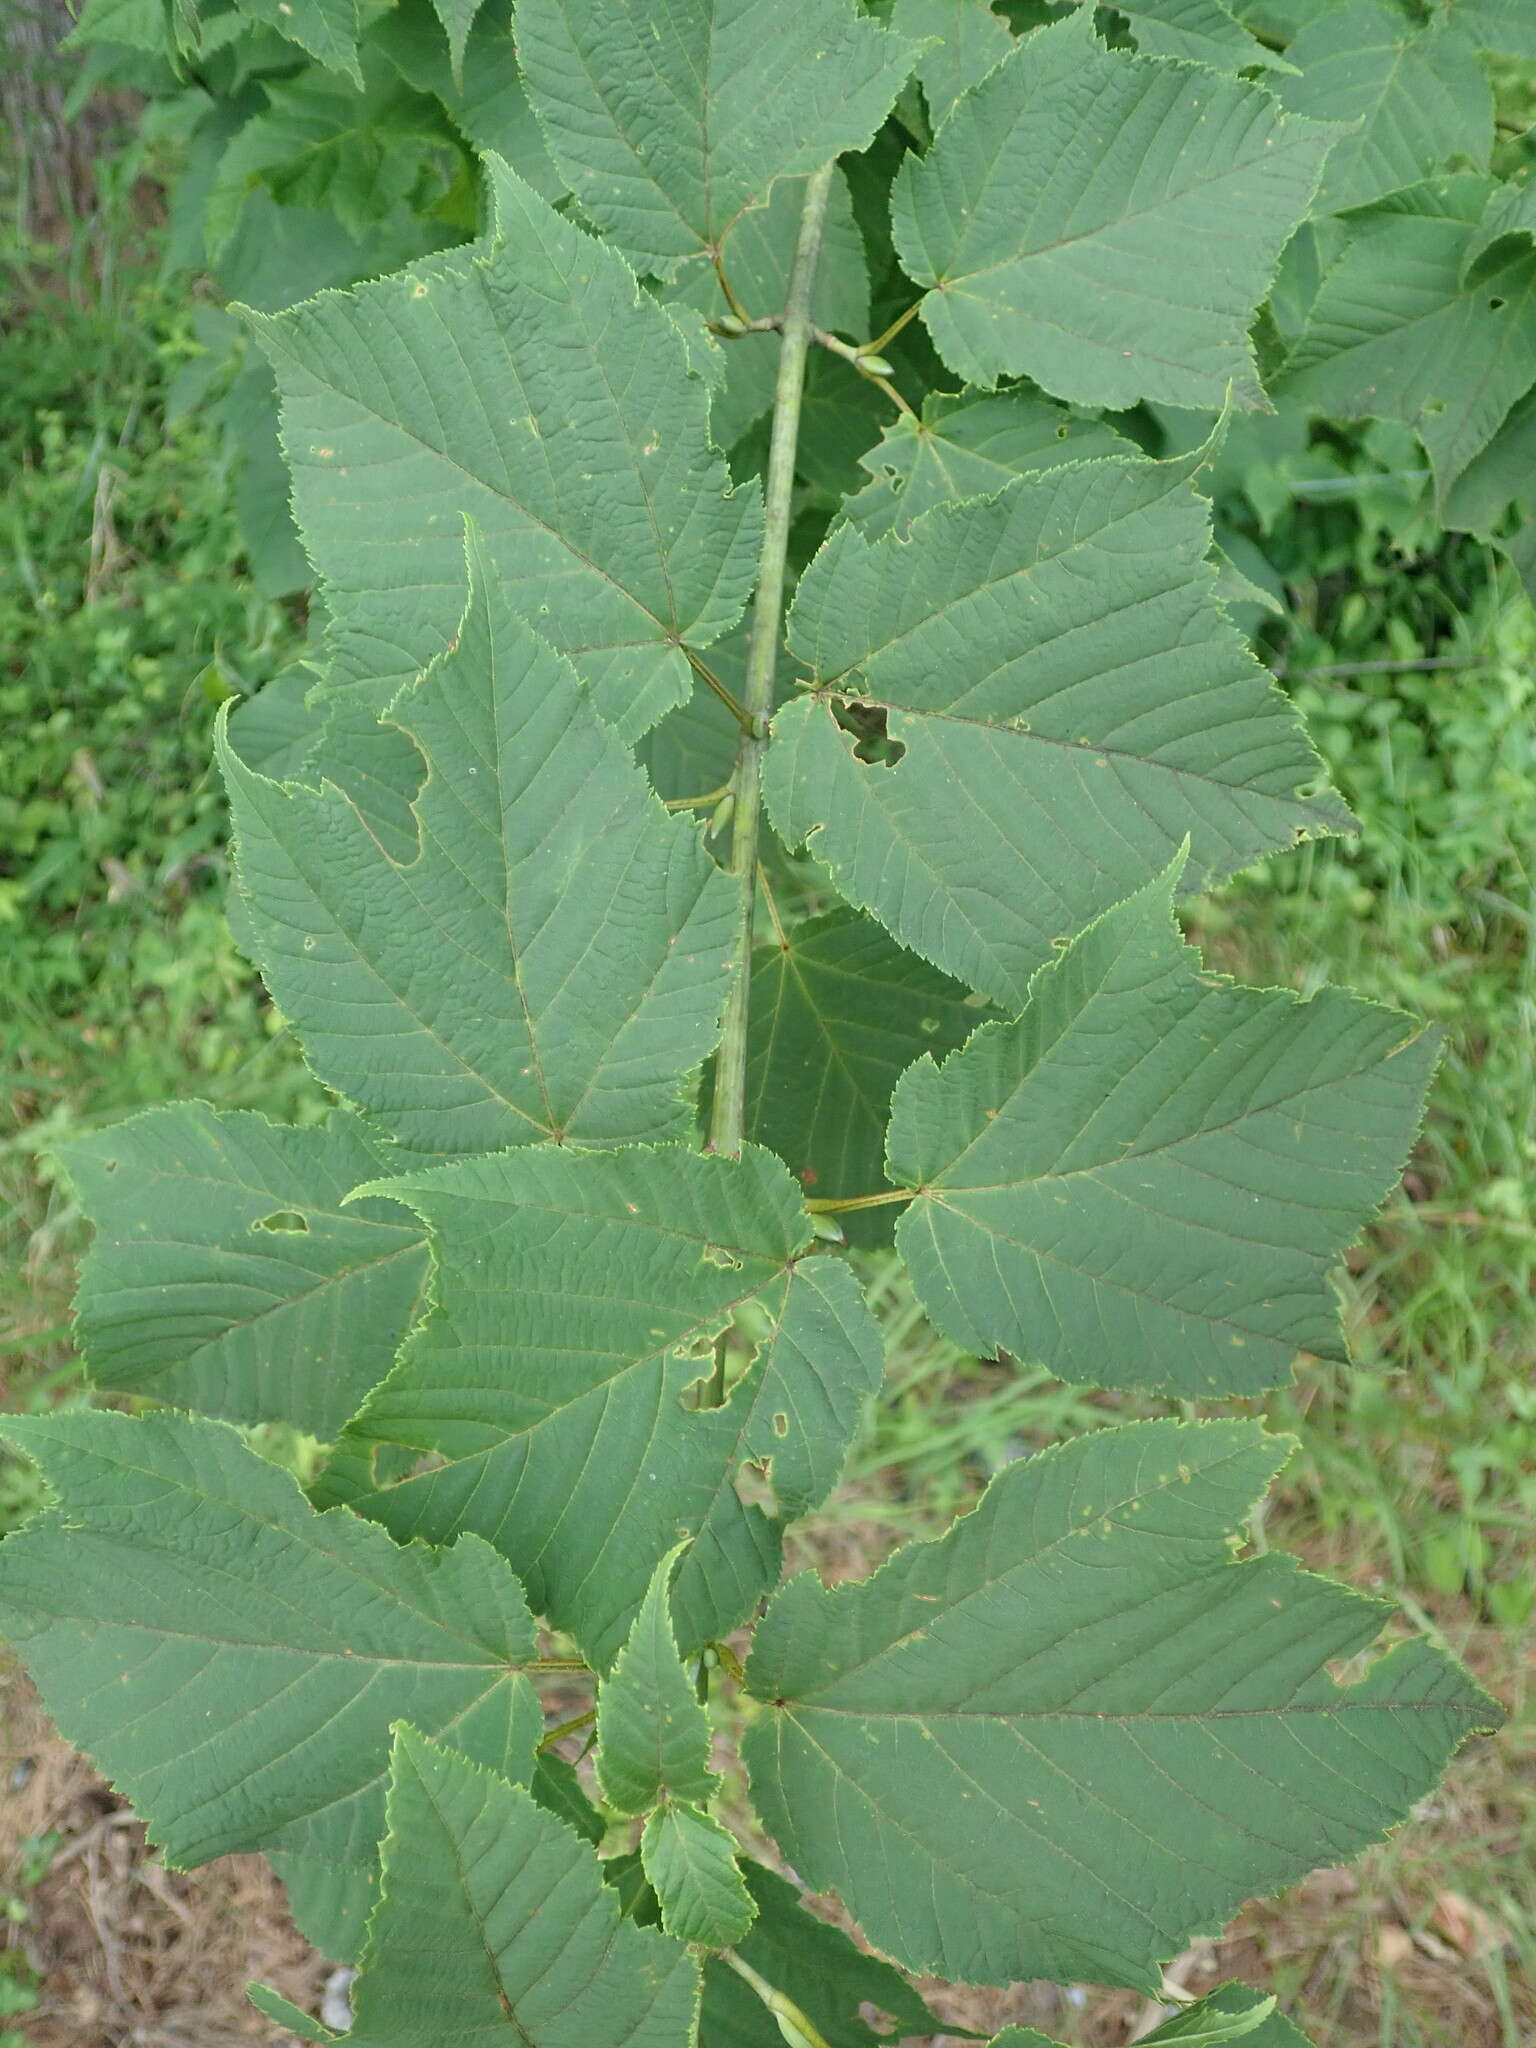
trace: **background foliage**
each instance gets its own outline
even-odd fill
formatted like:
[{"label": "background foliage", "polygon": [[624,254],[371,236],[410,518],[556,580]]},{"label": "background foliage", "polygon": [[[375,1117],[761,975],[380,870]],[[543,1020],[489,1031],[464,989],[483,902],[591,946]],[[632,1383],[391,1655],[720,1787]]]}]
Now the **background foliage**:
[{"label": "background foliage", "polygon": [[[214,704],[263,684],[303,645],[305,572],[275,487],[269,386],[221,309],[227,295],[270,307],[468,237],[478,220],[471,152],[494,145],[548,191],[557,186],[512,74],[472,60],[505,30],[492,7],[471,30],[468,99],[428,10],[368,8],[350,28],[317,9],[296,42],[252,10],[210,13],[167,61],[161,8],[111,0],[85,13],[75,106],[92,90],[148,94],[148,115],[99,165],[73,220],[38,204],[24,163],[12,204],[8,256],[18,311],[7,320],[0,415],[12,492],[3,558],[8,760],[0,798],[0,914],[7,916],[7,1179],[17,1295],[7,1306],[16,1352],[8,1406],[51,1406],[74,1397],[63,1312],[78,1224],[44,1157],[63,1132],[179,1091],[290,1116],[302,1099],[292,1045],[241,961],[223,918],[224,814],[206,765]],[[1507,498],[1460,530],[1455,493],[1437,489],[1411,417],[1364,423],[1325,403],[1232,430],[1213,483],[1228,557],[1282,608],[1239,613],[1284,675],[1365,829],[1357,846],[1328,841],[1230,883],[1206,909],[1203,937],[1242,978],[1308,987],[1336,979],[1436,1017],[1448,1038],[1429,1127],[1402,1195],[1353,1262],[1347,1311],[1363,1371],[1316,1367],[1272,1412],[1303,1432],[1304,1463],[1276,1512],[1286,1541],[1425,1610],[1507,1692],[1534,1583],[1532,1242],[1536,1242],[1536,1013],[1529,965],[1536,774],[1530,701],[1536,640]],[[1513,1746],[1506,1780],[1447,1795],[1438,1834],[1380,1852],[1359,1895],[1315,1914],[1316,1947],[1273,1956],[1277,1986],[1318,1975],[1336,2002],[1336,2041],[1462,2040],[1472,2011],[1490,2041],[1517,2042],[1527,2024],[1532,1902],[1520,1873],[1531,1802]],[[1104,1409],[1043,1380],[1007,1385],[930,1334],[909,1299],[896,1297],[894,1356],[876,1442],[812,1539],[848,1561],[878,1555],[892,1527],[930,1529],[1000,1460]],[[1407,164],[1361,152],[1339,208],[1372,200],[1465,154],[1467,103],[1436,130],[1430,103]],[[1533,54],[1513,47],[1493,62],[1487,147],[1503,173],[1524,165]],[[807,550],[889,415],[881,405],[806,478],[800,546]],[[1499,1935],[1464,1958],[1442,1929],[1447,1892],[1490,1911]],[[1438,1968],[1458,1984],[1442,2014],[1399,2011],[1395,1984]],[[1184,415],[1142,413],[1123,425],[1153,448],[1183,446],[1197,430]],[[890,351],[914,398],[937,372],[911,328]],[[1247,11],[1262,34],[1283,41],[1309,12],[1281,1]],[[834,362],[818,374],[845,423],[866,395]],[[1378,1941],[1382,1916],[1431,1942],[1393,1963]],[[946,86],[935,73],[903,111],[920,132]],[[1351,7],[1360,50],[1390,9]],[[30,1477],[10,1468],[8,1512],[30,1505]],[[871,330],[901,307],[877,278]],[[1427,39],[1455,27],[1452,20],[1403,15]]]}]

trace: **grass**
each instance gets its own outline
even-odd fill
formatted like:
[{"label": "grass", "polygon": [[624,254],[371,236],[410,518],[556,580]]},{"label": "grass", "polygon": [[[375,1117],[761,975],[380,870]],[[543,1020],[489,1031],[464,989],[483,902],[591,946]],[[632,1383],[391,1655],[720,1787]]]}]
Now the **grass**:
[{"label": "grass", "polygon": [[[1502,1742],[1470,1750],[1411,1825],[1345,1875],[1326,1873],[1179,1960],[1180,1980],[1197,1991],[1226,1971],[1272,1987],[1312,2015],[1318,2048],[1527,2048],[1536,2031],[1536,1767],[1523,1661],[1536,1587],[1536,961],[1531,945],[1536,769],[1531,727],[1536,621],[1483,551],[1439,539],[1417,484],[1358,481],[1412,471],[1414,452],[1370,430],[1272,463],[1252,451],[1230,466],[1228,515],[1289,583],[1289,624],[1274,648],[1366,830],[1358,848],[1320,844],[1238,880],[1200,912],[1201,942],[1231,972],[1306,990],[1335,979],[1437,1021],[1446,1043],[1430,1117],[1400,1194],[1357,1250],[1340,1285],[1356,1363],[1346,1371],[1308,1362],[1266,1413],[1300,1443],[1265,1523],[1265,1539],[1397,1603],[1411,1623],[1439,1632],[1520,1717]],[[243,575],[220,444],[196,419],[170,420],[166,398],[194,343],[184,310],[156,288],[134,187],[109,168],[103,202],[60,263],[27,246],[9,259],[31,305],[3,334],[0,452],[12,494],[0,524],[0,611],[10,658],[0,689],[13,765],[0,793],[0,901],[9,1008],[0,1032],[0,1406],[32,1409],[85,1399],[67,1322],[82,1222],[47,1160],[66,1130],[186,1094],[291,1116],[311,1086],[223,921],[223,815],[206,767],[214,702],[279,668],[300,625]],[[863,1573],[897,1542],[943,1527],[1011,1457],[1149,1406],[960,1354],[928,1327],[894,1265],[874,1260],[871,1278],[890,1346],[886,1399],[835,1500],[797,1540],[826,1570]],[[89,1939],[66,1848],[93,1825],[89,1793],[28,1722],[27,1750],[60,1774],[57,1799],[34,1799],[0,1894],[12,1936],[0,1963],[0,2045],[7,2000],[34,1995],[47,1971],[4,1961]],[[179,1915],[200,1915],[209,1954],[228,1958],[250,1870],[177,1883],[163,1913],[145,1900],[163,1880],[140,1845],[112,1881],[125,1918],[149,1912],[156,1947]],[[1033,1989],[949,2008],[986,2026],[1028,2019],[1088,2048],[1116,2048],[1146,2015],[1137,2002]],[[36,1504],[29,1470],[0,1463],[0,1528]],[[83,2038],[73,2012],[47,2040]],[[227,2039],[254,2038],[232,2007]],[[132,1997],[154,2000],[148,1962]]]}]

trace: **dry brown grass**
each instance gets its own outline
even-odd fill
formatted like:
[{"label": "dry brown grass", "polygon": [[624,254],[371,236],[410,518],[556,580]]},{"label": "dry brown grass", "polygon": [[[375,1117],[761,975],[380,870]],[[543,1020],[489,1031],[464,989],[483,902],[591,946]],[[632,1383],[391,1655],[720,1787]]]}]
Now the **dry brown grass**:
[{"label": "dry brown grass", "polygon": [[226,1857],[190,1877],[168,1872],[146,1845],[142,1828],[87,1763],[57,1737],[25,1679],[11,1668],[0,1694],[0,1886],[12,1893],[29,1843],[53,1833],[60,1841],[46,1876],[24,1896],[27,1920],[5,1922],[7,1945],[22,1948],[43,1982],[40,2006],[18,2024],[35,2048],[244,2048],[276,2041],[275,2029],[245,1999],[245,1985],[260,1979],[313,2011],[328,1970],[289,1920],[281,1887],[260,1857]]}]

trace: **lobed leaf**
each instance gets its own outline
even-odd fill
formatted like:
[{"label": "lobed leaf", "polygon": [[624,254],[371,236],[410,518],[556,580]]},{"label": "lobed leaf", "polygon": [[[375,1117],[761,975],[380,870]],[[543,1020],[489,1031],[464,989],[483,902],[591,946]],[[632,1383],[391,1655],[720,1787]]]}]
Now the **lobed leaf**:
[{"label": "lobed leaf", "polygon": [[472,543],[470,596],[454,647],[399,696],[388,721],[418,745],[429,775],[413,807],[421,841],[414,860],[391,858],[352,799],[333,786],[277,785],[250,771],[226,743],[220,749],[234,817],[241,888],[262,973],[325,1083],[373,1113],[404,1144],[423,1154],[476,1153],[549,1139],[594,1144],[666,1136],[689,1128],[688,1079],[713,1046],[726,993],[734,919],[733,893],[688,820],[668,817],[568,663],[516,615],[479,541]]},{"label": "lobed leaf", "polygon": [[[685,1652],[738,1624],[779,1571],[781,1523],[825,1498],[884,1367],[880,1342],[851,1271],[837,1259],[804,1256],[813,1232],[785,1167],[756,1146],[734,1160],[666,1147],[599,1154],[544,1147],[479,1159],[386,1184],[428,1220],[438,1264],[434,1312],[344,1436],[319,1491],[383,1522],[400,1538],[473,1529],[514,1561],[538,1611],[574,1634],[591,1660],[611,1663],[659,1562],[682,1537],[694,1538],[674,1581],[671,1612]],[[684,1408],[684,1392],[711,1372],[715,1337],[735,1318],[746,1320],[757,1351],[720,1408]],[[405,1445],[437,1462],[392,1486],[375,1476],[374,1449],[379,1444]],[[747,1461],[769,1467],[777,1514],[743,1502],[734,1482]]]},{"label": "lobed leaf", "polygon": [[1414,1137],[1437,1046],[1400,1014],[1334,989],[1303,1002],[1287,991],[1242,989],[1203,973],[1172,919],[1173,869],[1103,916],[1037,977],[1018,1022],[985,1026],[941,1067],[924,1058],[897,1084],[887,1147],[892,1179],[918,1191],[897,1227],[897,1242],[924,1308],[958,1344],[984,1355],[1002,1348],[1077,1383],[1157,1388],[1189,1397],[1258,1392],[1285,1379],[1298,1350],[1343,1362],[1347,1355],[1327,1274],[1397,1177]]},{"label": "lobed leaf", "polygon": [[1536,597],[1536,457],[1536,392],[1535,388],[1513,407],[1502,426],[1487,446],[1460,475],[1447,498],[1446,515],[1449,525],[1474,532],[1497,545],[1515,568],[1528,595]]},{"label": "lobed leaf", "polygon": [[57,1725],[128,1797],[173,1866],[186,1868],[231,1851],[263,1850],[288,1883],[295,1918],[326,1955],[354,1954],[374,1892],[390,1725],[402,1712],[495,1769],[526,1779],[543,1722],[538,1700],[522,1668],[535,1651],[533,1622],[521,1589],[501,1558],[472,1536],[443,1551],[396,1547],[384,1532],[342,1512],[316,1513],[289,1474],[262,1459],[224,1424],[165,1414],[134,1418],[104,1412],[3,1419],[4,1436],[35,1460],[59,1501],[0,1545],[0,1627],[24,1658]]},{"label": "lobed leaf", "polygon": [[331,1439],[390,1368],[424,1294],[427,1266],[424,1232],[410,1211],[378,1199],[343,1207],[352,1188],[391,1169],[388,1154],[355,1118],[338,1112],[323,1129],[287,1129],[247,1112],[218,1113],[198,1102],[158,1107],[59,1150],[97,1234],[83,1264],[76,1310],[78,1339],[94,1382],[247,1424],[281,1420],[323,1439]]},{"label": "lobed leaf", "polygon": [[[355,2019],[345,2036],[314,2028],[305,2038],[348,2043],[348,2048],[439,2048],[444,2041],[515,2040],[525,2048],[686,2048],[694,2040],[699,1967],[680,1944],[624,1919],[591,1848],[540,1807],[526,1792],[401,1725],[396,1734],[391,1767],[382,1897],[370,1927],[368,1950],[351,1996]],[[265,1991],[256,2000],[263,2010],[291,2025],[293,2008]]]},{"label": "lobed leaf", "polygon": [[502,159],[486,157],[495,226],[485,242],[420,263],[395,276],[251,321],[278,374],[297,519],[327,594],[334,687],[359,690],[376,710],[450,642],[462,609],[461,515],[477,521],[506,601],[559,646],[593,686],[599,710],[631,739],[688,693],[683,639],[704,648],[740,616],[752,580],[761,516],[756,488],[731,489],[723,460],[709,444],[707,387],[690,371],[685,343],[665,310],[641,292],[623,258],[553,211]]},{"label": "lobed leaf", "polygon": [[1350,127],[1330,152],[1315,202],[1318,214],[1359,207],[1421,180],[1458,160],[1486,170],[1494,138],[1493,95],[1486,71],[1472,42],[1444,17],[1421,27],[1410,20],[1396,0],[1349,0],[1304,27],[1285,53],[1295,73],[1275,83],[1276,94],[1289,110]]},{"label": "lobed leaf", "polygon": [[1095,35],[1089,8],[1029,36],[959,104],[924,159],[904,162],[892,195],[893,230],[903,269],[926,290],[922,317],[943,360],[971,384],[991,386],[1003,375],[1029,375],[1057,396],[1088,405],[1128,406],[1143,398],[1191,408],[1264,405],[1247,331],[1284,244],[1309,207],[1324,156],[1339,131],[1280,112],[1267,92],[1205,69],[1107,51]]},{"label": "lobed leaf", "polygon": [[[791,651],[811,669],[815,692],[777,714],[763,782],[771,816],[787,842],[808,842],[842,895],[879,918],[899,942],[998,1003],[1016,1009],[1054,944],[1163,865],[1187,838],[1191,846],[1190,889],[1308,835],[1348,829],[1353,821],[1333,793],[1298,794],[1321,770],[1296,717],[1215,599],[1208,506],[1190,490],[1191,462],[1096,461],[1019,479],[993,497],[936,507],[903,540],[894,531],[871,543],[853,525],[838,527],[801,580],[788,627]],[[900,755],[893,763],[863,759],[833,709],[838,699],[876,717]]]},{"label": "lobed leaf", "polygon": [[517,29],[520,60],[557,161],[585,210],[641,268],[664,276],[678,259],[719,252],[740,215],[765,202],[776,179],[806,175],[836,156],[868,146],[918,55],[916,47],[867,18],[848,0],[682,0],[663,8],[636,9],[622,0],[518,0]]},{"label": "lobed leaf", "polygon": [[871,542],[892,531],[906,538],[915,520],[935,505],[994,494],[1016,478],[1095,458],[1130,455],[1130,443],[1106,422],[1073,414],[1045,399],[1019,390],[990,395],[929,393],[919,418],[904,412],[885,431],[880,443],[861,459],[873,480],[844,504],[844,514]]},{"label": "lobed leaf", "polygon": [[755,1806],[808,1884],[835,1888],[874,1943],[910,1968],[989,1984],[1036,1976],[1158,1988],[1158,1964],[1258,1892],[1277,1890],[1323,1861],[1343,1860],[1405,1817],[1467,1734],[1495,1723],[1498,1711],[1451,1660],[1421,1640],[1399,1645],[1348,1686],[1328,1676],[1328,1661],[1362,1653],[1381,1627],[1383,1605],[1308,1575],[1277,1553],[1234,1562],[1229,1541],[1286,1452],[1254,1422],[1161,1422],[1106,1429],[1008,1467],[941,1541],[910,1544],[869,1580],[826,1590],[809,1574],[781,1589],[757,1631],[746,1680],[762,1710],[743,1738]]},{"label": "lobed leaf", "polygon": [[1469,278],[1481,228],[1499,189],[1483,177],[1467,174],[1436,179],[1397,193],[1350,218],[1350,240],[1322,278],[1304,325],[1273,388],[1278,400],[1314,413],[1401,420],[1418,434],[1429,454],[1441,503],[1530,386],[1536,351],[1536,257],[1528,239],[1503,236]]},{"label": "lobed leaf", "polygon": [[604,1798],[621,1814],[643,1814],[664,1798],[706,1804],[720,1783],[709,1767],[710,1737],[708,1718],[679,1657],[670,1614],[670,1581],[684,1546],[676,1546],[657,1566],[624,1645],[599,1691],[595,1767]]},{"label": "lobed leaf", "polygon": [[916,46],[928,45],[916,62],[916,75],[922,87],[932,125],[937,130],[962,94],[980,82],[1014,48],[1014,36],[1009,24],[993,11],[987,0],[895,0],[889,15],[892,27]]}]

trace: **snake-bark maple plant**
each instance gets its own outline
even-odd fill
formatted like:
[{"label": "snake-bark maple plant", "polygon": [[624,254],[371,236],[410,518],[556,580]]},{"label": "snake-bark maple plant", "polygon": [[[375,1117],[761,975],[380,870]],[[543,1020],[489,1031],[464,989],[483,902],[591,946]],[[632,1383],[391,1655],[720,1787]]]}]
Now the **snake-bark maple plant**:
[{"label": "snake-bark maple plant", "polygon": [[[1174,923],[1177,896],[1308,835],[1351,828],[1293,714],[1224,613],[1200,462],[1147,456],[1149,408],[1261,405],[1248,330],[1341,131],[1287,113],[1242,71],[1256,47],[1212,4],[1214,68],[1108,47],[1085,9],[1039,27],[921,0],[879,21],[845,0],[521,0],[518,59],[568,198],[555,206],[490,157],[483,241],[254,324],[280,383],[296,508],[325,597],[324,673],[306,705],[253,706],[220,737],[237,838],[239,929],[335,1107],[304,1129],[182,1103],[73,1145],[67,1162],[97,1229],[78,1309],[92,1374],[138,1408],[6,1421],[56,1501],[0,1550],[0,1615],[62,1726],[127,1794],[175,1866],[264,1851],[316,1945],[360,1964],[351,2040],[373,2048],[867,2045],[871,2004],[905,2036],[940,2026],[901,1971],[990,1986],[1036,1977],[1160,1991],[1165,1960],[1259,1895],[1380,1839],[1497,1710],[1443,1652],[1416,1638],[1371,1658],[1382,1606],[1243,1543],[1287,1446],[1253,1418],[1193,1420],[1196,1400],[1261,1395],[1302,1352],[1344,1358],[1329,1271],[1394,1180],[1413,1138],[1434,1051],[1408,1020],[1342,992],[1250,991],[1204,970]],[[892,1237],[922,1310],[961,1347],[1169,1404],[1010,1464],[951,1530],[830,1591],[807,1571],[779,1586],[784,1525],[826,1499],[882,1379],[864,1265]],[[1258,1993],[1230,1985],[1173,2014],[1154,2042],[1300,2041]],[[276,1422],[319,1441],[301,1482],[249,1437]],[[842,1902],[875,1954],[805,1909],[787,1873]],[[879,438],[887,415],[861,490],[838,496],[839,449]],[[333,2037],[269,1991],[271,2018],[307,2041]]]}]

